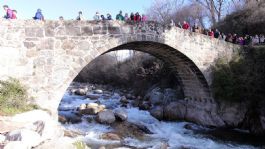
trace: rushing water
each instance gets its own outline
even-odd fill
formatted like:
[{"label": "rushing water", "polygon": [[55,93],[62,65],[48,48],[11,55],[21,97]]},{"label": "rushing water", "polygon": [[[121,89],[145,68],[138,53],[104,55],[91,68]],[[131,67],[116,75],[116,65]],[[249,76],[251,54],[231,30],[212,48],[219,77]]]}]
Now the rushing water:
[{"label": "rushing water", "polygon": [[[137,108],[129,106],[125,109],[128,115],[128,121],[134,123],[143,125],[147,127],[153,134],[146,134],[146,139],[142,140],[135,138],[123,138],[122,142],[120,146],[127,146],[137,148],[149,148],[153,149],[160,148],[161,144],[167,144],[170,149],[186,148],[197,149],[244,149],[259,148],[254,146],[226,140],[222,139],[214,138],[209,136],[204,133],[199,133],[193,130],[186,129],[184,126],[188,124],[202,132],[207,132],[210,130],[208,128],[204,128],[197,125],[185,122],[173,122],[159,121],[155,118],[151,116],[149,112],[140,110]],[[77,132],[81,134],[77,139],[81,139],[90,146],[97,148],[101,146],[111,145],[115,145],[119,146],[120,142],[118,141],[114,141],[104,140],[100,139],[100,136],[105,133],[113,131],[113,129],[108,125],[103,125],[98,123],[94,121],[88,122],[86,119],[92,116],[83,116],[83,122],[76,124],[64,124],[65,129],[72,131]],[[71,95],[67,92],[64,96],[59,107],[59,114],[69,114],[83,103],[92,103],[96,101],[83,98],[82,96]],[[120,98],[119,94],[113,92],[112,96],[107,99],[99,98],[98,101],[109,109],[121,108],[120,101],[119,103]]]}]

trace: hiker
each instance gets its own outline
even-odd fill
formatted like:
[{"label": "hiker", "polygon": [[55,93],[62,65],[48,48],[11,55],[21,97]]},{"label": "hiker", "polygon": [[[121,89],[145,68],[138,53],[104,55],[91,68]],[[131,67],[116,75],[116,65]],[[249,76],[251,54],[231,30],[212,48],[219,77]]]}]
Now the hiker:
[{"label": "hiker", "polygon": [[142,21],[145,22],[147,21],[147,16],[144,14],[142,14]]},{"label": "hiker", "polygon": [[134,19],[134,13],[132,12],[130,16],[130,20],[133,21]]},{"label": "hiker", "polygon": [[100,16],[99,12],[96,12],[96,13],[93,18],[93,19],[97,21],[101,20],[101,16]]},{"label": "hiker", "polygon": [[12,10],[12,15],[11,19],[17,19],[17,11],[16,10]]},{"label": "hiker", "polygon": [[103,15],[99,16],[102,18],[100,19],[104,21],[105,20],[106,20],[105,16]]},{"label": "hiker", "polygon": [[32,18],[35,20],[39,20],[44,21],[44,17],[42,13],[41,9],[37,9],[37,11],[34,17]]},{"label": "hiker", "polygon": [[83,14],[81,10],[80,12],[79,10],[78,15],[76,19],[76,20],[80,20],[78,21],[84,20]]},{"label": "hiker", "polygon": [[60,16],[59,19],[61,21],[65,20],[64,19],[63,16]]},{"label": "hiker", "polygon": [[141,15],[137,12],[134,17],[134,21],[141,21]]},{"label": "hiker", "polygon": [[126,21],[130,20],[130,18],[128,14],[129,13],[125,13],[124,20],[125,18],[125,22]]},{"label": "hiker", "polygon": [[186,21],[184,21],[182,27],[183,29],[188,30],[190,26]]},{"label": "hiker", "polygon": [[108,12],[107,16],[107,20],[112,20],[112,17]]},{"label": "hiker", "polygon": [[122,15],[122,11],[120,11],[119,14],[116,15],[116,20],[123,21],[124,21],[124,16]]},{"label": "hiker", "polygon": [[3,8],[6,12],[6,15],[3,17],[6,19],[12,19],[13,12],[9,7],[8,5],[4,5]]}]

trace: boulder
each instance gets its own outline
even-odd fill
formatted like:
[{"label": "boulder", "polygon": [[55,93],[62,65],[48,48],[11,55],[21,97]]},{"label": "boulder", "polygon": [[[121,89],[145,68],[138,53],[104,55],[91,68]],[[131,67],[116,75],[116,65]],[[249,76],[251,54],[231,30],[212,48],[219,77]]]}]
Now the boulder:
[{"label": "boulder", "polygon": [[115,122],[115,116],[112,110],[107,110],[99,112],[96,118],[96,119],[99,123],[106,124],[110,124]]},{"label": "boulder", "polygon": [[78,89],[74,91],[75,94],[81,96],[85,96],[87,92],[87,89]]},{"label": "boulder", "polygon": [[125,96],[122,96],[120,100],[121,103],[124,104],[128,104],[129,102],[126,98]]},{"label": "boulder", "polygon": [[9,142],[5,145],[3,149],[27,149],[32,148],[23,142],[21,141],[12,141],[10,142]]},{"label": "boulder", "polygon": [[6,137],[5,136],[0,134],[0,144],[5,141]]},{"label": "boulder", "polygon": [[121,139],[122,138],[118,135],[114,133],[112,133],[108,132],[110,133],[106,133],[101,136],[101,139],[108,140],[115,140],[120,141]]},{"label": "boulder", "polygon": [[90,93],[86,95],[86,97],[92,100],[96,100],[100,98],[100,95],[96,94],[92,94]]},{"label": "boulder", "polygon": [[61,138],[52,139],[54,140],[47,141],[40,145],[41,146],[36,147],[36,149],[75,149],[76,147],[74,145],[74,140],[68,137],[59,137]]},{"label": "boulder", "polygon": [[219,107],[218,112],[221,118],[226,124],[229,127],[236,127],[241,123],[242,123],[244,119],[247,112],[247,105],[242,103],[231,103],[222,101],[219,105],[220,105],[220,109]]},{"label": "boulder", "polygon": [[71,123],[74,124],[82,122],[82,120],[81,116],[74,114],[70,113],[72,114],[60,114],[59,112],[58,121],[61,122],[63,124],[67,123]]},{"label": "boulder", "polygon": [[[23,126],[27,129],[29,129],[28,127],[33,125],[35,127],[32,127],[31,132],[33,128],[39,136],[41,133],[41,137],[42,141],[57,138],[63,136],[63,131],[59,124],[54,119],[47,111],[38,110],[34,110],[32,111],[27,112],[19,114],[18,114],[12,117],[12,122],[15,123],[22,123],[27,124]],[[44,122],[44,128],[42,128],[42,125],[40,121]],[[19,127],[22,128],[24,127]],[[37,122],[38,121],[40,122]]]},{"label": "boulder", "polygon": [[160,89],[155,88],[157,89],[153,89],[150,94],[149,101],[152,103],[150,104],[157,105],[164,103],[163,102],[164,94],[163,93],[158,90]]},{"label": "boulder", "polygon": [[146,101],[142,102],[139,104],[139,109],[142,110],[149,110],[151,107],[150,103]]},{"label": "boulder", "polygon": [[90,104],[86,104],[85,107],[83,103],[79,108],[79,113],[85,115],[95,115],[100,112],[104,110],[106,107],[104,105],[100,105],[96,103],[88,103]]},{"label": "boulder", "polygon": [[95,94],[103,94],[103,91],[99,89],[97,89],[93,91]]},{"label": "boulder", "polygon": [[6,140],[9,141],[22,141],[20,142],[31,148],[32,147],[34,147],[38,145],[42,142],[41,137],[37,132],[25,129],[20,129],[22,130],[16,130],[8,133],[6,137]]},{"label": "boulder", "polygon": [[122,121],[126,121],[128,117],[127,113],[125,109],[115,109],[114,112],[114,114],[117,120]]},{"label": "boulder", "polygon": [[159,120],[163,120],[164,117],[163,112],[163,107],[161,106],[156,106],[154,107],[150,110],[149,111],[151,115]]}]

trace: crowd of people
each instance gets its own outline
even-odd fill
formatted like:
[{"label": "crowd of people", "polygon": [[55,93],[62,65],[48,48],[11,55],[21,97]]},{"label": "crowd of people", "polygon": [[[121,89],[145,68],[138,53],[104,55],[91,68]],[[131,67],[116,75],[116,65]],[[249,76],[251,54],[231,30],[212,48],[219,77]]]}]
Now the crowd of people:
[{"label": "crowd of people", "polygon": [[[140,12],[132,13],[130,15],[127,13],[126,12],[124,16],[122,11],[120,11],[116,16],[116,20],[123,21],[143,21],[143,22],[147,21],[147,16],[143,14],[141,15],[138,13]],[[93,19],[98,21],[103,20],[113,20],[111,14],[108,13],[106,16],[106,18],[103,14],[102,16],[99,12],[96,12],[96,13],[93,18]]]},{"label": "crowd of people", "polygon": [[[217,29],[205,29],[199,26],[197,22],[191,27],[189,23],[185,21],[181,24],[179,21],[177,25],[175,25],[175,24],[173,20],[171,20],[170,26],[176,26],[183,29],[185,30],[189,30],[193,32],[204,34],[211,37],[212,38],[214,38],[222,40],[236,44],[244,45],[248,45],[250,44],[252,45],[265,44],[265,37],[263,34],[259,35],[252,36],[250,35],[238,36],[237,34],[233,34],[229,33],[230,34],[225,34],[221,32]],[[123,21],[128,21],[143,22],[147,21],[147,16],[143,14],[141,15],[140,16],[139,12],[129,14],[127,13],[126,12],[124,16],[122,11],[120,11],[116,16],[116,20]],[[17,11],[10,8],[9,7],[8,5],[4,5],[3,8],[4,9],[6,13],[4,17],[6,19],[17,19]],[[108,13],[106,16],[103,15],[98,12],[97,11],[93,18],[94,20],[99,21],[109,20],[113,20],[111,14]],[[37,12],[36,12],[34,17],[32,18],[35,20],[40,20],[44,21],[44,17],[42,13],[41,9],[37,9]],[[79,11],[76,20],[85,20],[83,16],[83,15],[82,11]],[[63,16],[59,16],[59,20],[64,20]]]},{"label": "crowd of people", "polygon": [[265,36],[262,34],[253,36],[249,35],[239,36],[236,34],[228,33],[230,34],[225,34],[221,32],[217,29],[205,29],[201,27],[199,27],[198,23],[194,23],[194,25],[192,26],[187,22],[185,21],[181,24],[180,22],[176,25],[172,19],[171,22],[170,26],[177,26],[177,27],[181,28],[185,30],[189,30],[193,32],[204,34],[211,37],[212,38],[214,38],[222,40],[236,44],[245,45],[256,45],[265,44]]}]

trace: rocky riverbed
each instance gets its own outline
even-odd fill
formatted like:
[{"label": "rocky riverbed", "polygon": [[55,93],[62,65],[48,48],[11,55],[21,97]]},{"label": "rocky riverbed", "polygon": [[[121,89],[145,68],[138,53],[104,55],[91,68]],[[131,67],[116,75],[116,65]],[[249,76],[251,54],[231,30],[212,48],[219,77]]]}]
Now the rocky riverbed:
[{"label": "rocky riverbed", "polygon": [[[260,137],[253,138],[248,131],[244,130],[234,129],[229,130],[225,129],[217,129],[212,126],[226,126],[222,116],[218,115],[218,111],[214,112],[206,112],[216,110],[214,101],[205,101],[175,100],[172,96],[177,97],[173,90],[169,89],[163,91],[163,98],[157,89],[152,89],[151,92],[144,97],[133,95],[133,92],[125,89],[116,89],[106,86],[101,86],[86,84],[72,83],[65,94],[58,108],[59,120],[62,124],[65,130],[65,137],[69,137],[74,140],[84,142],[88,148],[155,148],[159,149],[162,148],[190,148],[203,149],[208,148],[212,149],[235,148],[259,148],[264,147],[264,140]],[[166,107],[161,104],[159,98],[162,98],[164,103],[163,105],[168,104]],[[183,121],[183,120],[196,122],[196,124]],[[173,120],[175,121],[163,121],[164,119]],[[196,112],[204,113],[198,115]],[[186,105],[181,107],[181,104]],[[202,125],[211,127],[204,127]],[[182,121],[176,121],[177,119]]]}]

